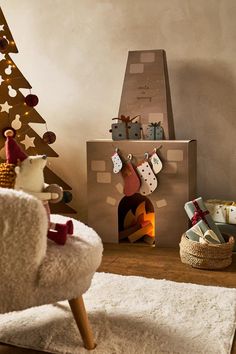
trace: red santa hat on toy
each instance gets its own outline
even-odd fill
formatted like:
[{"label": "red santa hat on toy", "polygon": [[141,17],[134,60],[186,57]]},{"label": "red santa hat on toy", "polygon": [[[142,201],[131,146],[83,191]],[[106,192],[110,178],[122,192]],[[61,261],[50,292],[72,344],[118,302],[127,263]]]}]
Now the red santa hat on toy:
[{"label": "red santa hat on toy", "polygon": [[17,165],[17,163],[19,160],[21,161],[25,160],[28,156],[26,154],[17,143],[14,138],[14,131],[10,129],[9,129],[5,131],[4,134],[6,138],[5,148],[6,150],[6,155],[7,163]]}]

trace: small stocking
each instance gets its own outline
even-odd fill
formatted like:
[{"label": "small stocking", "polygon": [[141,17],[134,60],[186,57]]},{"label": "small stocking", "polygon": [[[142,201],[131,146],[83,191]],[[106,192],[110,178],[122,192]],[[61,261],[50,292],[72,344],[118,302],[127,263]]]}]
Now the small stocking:
[{"label": "small stocking", "polygon": [[124,193],[126,196],[130,196],[138,192],[140,187],[140,181],[138,176],[131,162],[132,161],[130,161],[126,163],[121,171],[124,181]]},{"label": "small stocking", "polygon": [[150,161],[152,165],[152,168],[155,174],[159,173],[162,170],[163,166],[161,161],[159,157],[156,152],[157,151],[154,151],[150,158]]},{"label": "small stocking", "polygon": [[117,148],[116,150],[112,157],[111,158],[114,166],[113,168],[113,172],[115,173],[119,173],[121,171],[122,167],[122,161],[118,153]]},{"label": "small stocking", "polygon": [[157,187],[158,183],[157,179],[154,174],[147,160],[146,160],[141,163],[141,164],[137,166],[137,171],[141,179],[141,181],[140,194],[144,195],[148,195],[152,193]]}]

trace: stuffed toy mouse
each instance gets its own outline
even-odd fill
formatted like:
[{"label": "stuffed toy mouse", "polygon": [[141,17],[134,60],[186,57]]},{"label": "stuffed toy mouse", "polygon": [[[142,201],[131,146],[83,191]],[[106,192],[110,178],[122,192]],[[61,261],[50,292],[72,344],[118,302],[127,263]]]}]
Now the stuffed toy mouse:
[{"label": "stuffed toy mouse", "polygon": [[65,224],[53,223],[50,222],[50,210],[48,201],[55,203],[61,201],[63,196],[63,191],[60,186],[53,184],[49,185],[44,182],[44,176],[43,171],[47,161],[46,155],[27,156],[21,149],[14,139],[10,130],[5,131],[6,140],[6,144],[5,142],[7,163],[0,164],[0,185],[3,187],[12,188],[23,191],[34,196],[42,201],[48,216],[49,225],[48,234],[48,238],[54,241],[58,244],[63,245],[66,243],[67,235],[73,234],[73,225],[72,220],[68,220]]}]

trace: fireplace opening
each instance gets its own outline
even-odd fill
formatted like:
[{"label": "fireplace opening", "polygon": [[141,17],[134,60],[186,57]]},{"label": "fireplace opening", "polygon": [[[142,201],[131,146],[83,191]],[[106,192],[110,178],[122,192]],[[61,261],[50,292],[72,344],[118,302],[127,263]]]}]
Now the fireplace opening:
[{"label": "fireplace opening", "polygon": [[131,196],[127,197],[128,196],[123,197],[119,204],[118,211],[119,237],[119,242],[141,243],[145,243],[149,245],[155,245],[155,217],[154,208],[151,202],[148,198],[137,193]]}]

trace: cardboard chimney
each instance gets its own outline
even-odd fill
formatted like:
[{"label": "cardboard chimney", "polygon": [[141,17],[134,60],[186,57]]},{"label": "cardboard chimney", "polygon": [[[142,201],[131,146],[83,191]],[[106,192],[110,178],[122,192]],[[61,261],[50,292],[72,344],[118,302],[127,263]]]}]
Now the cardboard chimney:
[{"label": "cardboard chimney", "polygon": [[165,139],[175,139],[172,108],[167,65],[166,55],[164,50],[155,50],[151,51],[133,51],[129,52],[122,92],[118,117],[122,115],[133,117],[137,115],[141,115],[141,121],[144,128],[148,123],[160,121],[164,129]]},{"label": "cardboard chimney", "polygon": [[[159,247],[175,247],[179,244],[181,236],[190,226],[183,207],[186,201],[194,199],[196,195],[196,141],[190,140],[182,141],[174,140],[174,130],[167,67],[165,52],[161,50],[153,50],[149,51],[137,51],[129,53],[122,93],[119,114],[132,116],[140,115],[143,126],[151,122],[161,122],[165,132],[165,138],[170,140],[123,140],[119,141],[107,140],[87,141],[88,213],[88,224],[96,230],[105,243],[132,242],[137,239],[138,243],[150,240],[150,235],[154,236],[155,244]],[[132,162],[135,167],[143,160],[146,152],[151,154],[155,148],[163,164],[163,170],[157,175],[158,186],[151,194],[144,196],[137,192],[131,196],[124,195],[124,184],[122,174],[113,172],[113,164],[111,158],[117,148],[124,164],[129,154],[133,156]],[[148,234],[141,237],[136,237],[140,232],[135,225],[131,226],[133,233],[129,239],[122,236],[126,234],[125,223],[130,212],[133,216],[141,204],[145,205],[146,213],[154,217],[152,221],[153,228],[151,231],[149,220],[142,224],[142,230]]]}]

